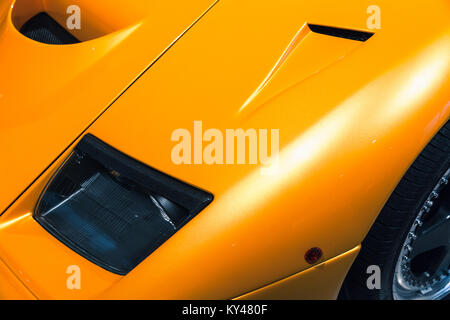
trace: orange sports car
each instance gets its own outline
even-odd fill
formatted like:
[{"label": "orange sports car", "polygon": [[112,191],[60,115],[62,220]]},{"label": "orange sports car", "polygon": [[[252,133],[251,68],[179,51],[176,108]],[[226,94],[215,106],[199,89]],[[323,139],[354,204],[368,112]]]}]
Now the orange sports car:
[{"label": "orange sports car", "polygon": [[0,299],[398,299],[445,299],[450,293],[450,2],[446,0],[423,1],[361,0],[194,0],[0,0]]}]

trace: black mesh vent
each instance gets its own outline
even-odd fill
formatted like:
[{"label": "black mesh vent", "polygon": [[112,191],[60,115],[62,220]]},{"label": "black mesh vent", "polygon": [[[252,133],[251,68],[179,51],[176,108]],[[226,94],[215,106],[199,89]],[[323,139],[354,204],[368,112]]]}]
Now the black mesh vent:
[{"label": "black mesh vent", "polygon": [[48,44],[53,44],[58,45],[79,43],[80,41],[67,31],[52,18],[46,13],[42,12],[33,17],[24,24],[20,30],[21,33],[27,37],[36,41]]},{"label": "black mesh vent", "polygon": [[348,39],[365,42],[371,37],[373,36],[373,33],[353,30],[349,29],[345,29],[325,26],[310,24],[308,25],[311,31],[317,33],[337,37]]}]

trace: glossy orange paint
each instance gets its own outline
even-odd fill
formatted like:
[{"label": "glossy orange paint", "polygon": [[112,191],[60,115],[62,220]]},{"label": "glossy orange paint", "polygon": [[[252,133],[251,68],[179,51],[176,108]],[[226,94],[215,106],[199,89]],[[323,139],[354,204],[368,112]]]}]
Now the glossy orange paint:
[{"label": "glossy orange paint", "polygon": [[359,251],[360,246],[299,273],[286,278],[259,289],[236,298],[236,300],[314,300],[333,299],[338,296],[343,281],[342,274],[345,274],[352,264]]},{"label": "glossy orange paint", "polygon": [[[76,45],[60,48],[51,56],[78,54],[73,51],[98,41],[108,46],[115,36],[121,36],[120,49],[108,47],[90,68],[76,62],[67,69],[82,74],[85,87],[66,101],[69,87],[52,88],[50,78],[41,97],[30,80],[24,87],[30,89],[30,96],[20,96],[7,77],[20,77],[10,67],[0,81],[12,96],[0,102],[0,106],[19,106],[0,109],[8,121],[0,121],[0,148],[12,156],[0,159],[1,175],[7,183],[1,187],[0,207],[5,207],[24,190],[23,194],[0,218],[0,257],[36,297],[71,299],[107,298],[166,299],[216,299],[240,297],[249,292],[268,292],[262,297],[285,297],[295,283],[304,283],[304,290],[295,291],[296,297],[306,297],[306,291],[317,281],[317,298],[334,298],[350,263],[333,263],[347,251],[352,257],[390,194],[408,167],[430,139],[450,117],[450,25],[447,18],[450,11],[449,1],[436,1],[432,7],[420,1],[409,1],[408,5],[386,0],[378,0],[382,15],[382,29],[369,31],[366,25],[368,1],[325,1],[319,6],[311,2],[291,1],[222,0],[218,3],[168,50],[163,49],[211,3],[195,1],[202,10],[188,6],[176,17],[160,14],[154,19],[174,29],[170,37],[142,22],[132,32],[128,29]],[[83,133],[91,133],[123,152],[155,168],[213,193],[216,200],[124,278],[114,275],[92,264],[66,247],[43,230],[32,218],[34,207],[43,189]],[[280,129],[280,165],[276,175],[262,175],[258,165],[175,165],[171,158],[171,133],[178,128],[192,129],[195,120],[202,120],[204,129]],[[306,23],[311,23],[374,32],[374,36],[364,43],[312,33]],[[0,56],[5,48],[24,47],[43,57],[52,49],[12,34],[11,22],[3,22],[0,28]],[[317,245],[325,253],[320,263],[329,262],[332,285],[326,288],[327,277],[319,277],[303,259],[304,252]],[[65,288],[66,267],[74,264],[80,266],[85,280],[82,290],[75,291]],[[157,61],[125,92],[127,85],[158,57]],[[97,63],[107,81],[93,90],[99,75]],[[142,45],[142,39],[155,36],[159,45]],[[55,77],[66,77],[60,65],[51,70]],[[105,68],[107,61],[123,63],[124,68]],[[41,70],[24,69],[35,82]],[[96,119],[123,90],[122,95],[100,117]],[[274,283],[282,283],[271,296]],[[152,55],[138,50],[154,50]]]},{"label": "glossy orange paint", "polygon": [[[0,149],[9,156],[0,158],[0,175],[4,181],[0,187],[0,212],[4,211],[48,166],[57,157],[153,62],[214,3],[214,0],[199,0],[194,3],[180,2],[176,7],[170,1],[152,1],[141,14],[145,13],[145,17],[135,16],[133,21],[124,11],[123,22],[117,22],[112,31],[122,26],[121,29],[93,40],[71,45],[57,46],[34,42],[17,31],[25,21],[45,8],[50,7],[50,13],[55,12],[55,3],[68,4],[78,3],[87,11],[96,10],[98,15],[109,14],[109,10],[103,11],[98,9],[97,5],[102,3],[104,8],[109,8],[111,1],[2,0],[0,4],[0,13],[7,12],[0,25],[0,68],[2,76],[0,80]],[[83,21],[96,21],[96,16],[83,16]],[[91,23],[87,22],[86,30],[90,30]],[[11,167],[22,168],[11,171]]]},{"label": "glossy orange paint", "polygon": [[15,300],[19,299],[24,300],[34,300],[36,299],[28,290],[25,285],[21,283],[2,261],[0,259],[0,298],[2,299]]}]

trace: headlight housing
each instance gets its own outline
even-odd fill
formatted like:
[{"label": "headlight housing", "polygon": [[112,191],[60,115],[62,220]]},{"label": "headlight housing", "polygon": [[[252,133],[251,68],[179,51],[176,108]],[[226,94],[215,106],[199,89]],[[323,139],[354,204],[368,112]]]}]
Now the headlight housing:
[{"label": "headlight housing", "polygon": [[34,214],[35,220],[50,233],[74,251],[103,268],[118,274],[126,274],[147,257],[213,200],[212,194],[187,184],[136,161],[89,134],[81,140],[67,160],[48,185],[40,199]]}]

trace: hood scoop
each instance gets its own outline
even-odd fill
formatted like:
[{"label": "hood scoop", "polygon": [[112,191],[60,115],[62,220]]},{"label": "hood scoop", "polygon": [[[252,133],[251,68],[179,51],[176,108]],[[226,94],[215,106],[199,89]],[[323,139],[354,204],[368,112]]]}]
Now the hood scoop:
[{"label": "hood scoop", "polygon": [[45,12],[41,12],[33,17],[24,24],[20,30],[20,33],[33,40],[44,43],[58,45],[79,43],[80,41],[67,31]]},{"label": "hood scoop", "polygon": [[303,81],[323,71],[331,65],[343,59],[374,35],[373,33],[333,27],[329,27],[313,24],[305,23],[300,29],[281,55],[265,78],[259,86],[241,107],[238,112],[240,117],[246,117],[269,101],[275,98],[285,91],[297,85]]},{"label": "hood scoop", "polygon": [[374,35],[374,33],[367,32],[348,29],[318,25],[312,24],[308,24],[309,29],[313,32],[316,33],[335,37],[364,42],[366,41]]}]

